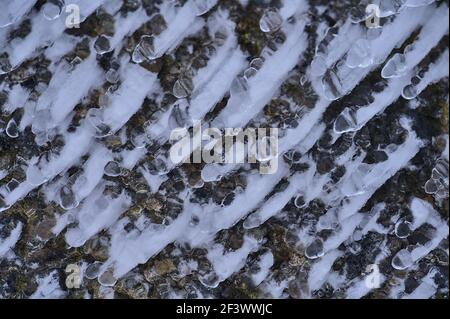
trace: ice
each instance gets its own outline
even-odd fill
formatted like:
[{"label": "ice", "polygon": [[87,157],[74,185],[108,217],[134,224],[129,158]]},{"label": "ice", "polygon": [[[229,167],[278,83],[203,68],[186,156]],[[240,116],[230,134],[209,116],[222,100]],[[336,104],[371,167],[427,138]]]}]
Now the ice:
[{"label": "ice", "polygon": [[91,108],[88,112],[86,117],[87,117],[88,122],[94,129],[94,136],[98,138],[102,138],[108,136],[112,134],[110,126],[107,125],[104,121],[104,114],[102,109],[95,108]]},{"label": "ice", "polygon": [[404,74],[405,71],[407,70],[406,65],[405,57],[403,54],[397,53],[386,63],[386,64],[383,68],[381,74],[383,78],[394,78],[399,77]]},{"label": "ice", "polygon": [[22,17],[24,15],[33,7],[36,2],[35,0],[17,0],[15,1],[10,1],[7,6],[6,3],[2,3],[2,9],[0,12],[0,29],[6,27],[19,21]]},{"label": "ice", "polygon": [[180,99],[188,97],[193,91],[194,89],[192,80],[189,76],[185,75],[179,78],[175,83],[173,88],[173,92],[174,96]]},{"label": "ice", "polygon": [[415,7],[426,6],[436,1],[434,0],[407,0],[405,1],[404,1],[406,6],[409,7]]},{"label": "ice", "polygon": [[8,123],[5,131],[7,135],[11,138],[17,138],[19,135],[19,129],[17,123],[14,119],[11,119]]},{"label": "ice", "polygon": [[90,280],[95,279],[99,276],[101,270],[101,266],[104,264],[98,261],[96,261],[94,262],[88,266],[87,267],[84,273],[85,277]]},{"label": "ice", "polygon": [[111,161],[105,166],[104,171],[107,176],[114,177],[119,176],[121,173],[121,168],[118,162],[114,161]]},{"label": "ice", "polygon": [[414,262],[411,256],[411,254],[407,249],[403,249],[399,251],[398,251],[396,255],[393,258],[391,263],[393,268],[399,270],[404,270],[410,267]]},{"label": "ice", "polygon": [[104,35],[100,35],[96,40],[94,44],[94,49],[96,50],[97,54],[102,55],[110,51],[111,49],[110,37]]},{"label": "ice", "polygon": [[60,0],[51,0],[47,2],[42,6],[41,10],[45,18],[51,21],[57,19],[61,14],[64,7],[65,6],[64,1]]},{"label": "ice", "polygon": [[364,68],[372,65],[373,61],[371,46],[371,42],[366,39],[358,39],[353,45],[347,54],[346,64],[351,68],[359,67]]},{"label": "ice", "polygon": [[323,243],[322,239],[318,238],[317,238],[307,246],[305,250],[305,256],[310,259],[316,259],[322,257],[324,254],[324,250]]},{"label": "ice", "polygon": [[134,50],[132,56],[132,58],[133,62],[138,63],[138,64],[146,61],[150,61],[155,59],[159,57],[158,53],[155,52],[154,46],[153,41],[154,43],[154,36],[145,35],[143,36],[142,36],[138,44]]},{"label": "ice", "polygon": [[0,59],[0,75],[6,74],[10,72],[12,69],[11,63],[9,61],[8,57],[4,56],[1,56]]},{"label": "ice", "polygon": [[78,206],[79,204],[78,200],[76,199],[75,195],[70,186],[66,185],[67,186],[63,186],[60,190],[59,197],[60,195],[60,205],[63,209],[68,210],[70,210]]},{"label": "ice", "polygon": [[370,173],[371,169],[371,165],[366,164],[362,162],[351,175],[348,179],[345,180],[342,186],[342,192],[347,196],[354,196],[359,195],[365,193],[367,187],[366,176]]},{"label": "ice", "polygon": [[218,0],[194,0],[194,4],[196,8],[197,12],[197,16],[200,16],[208,12],[209,11],[217,4]]},{"label": "ice", "polygon": [[[13,248],[19,239],[22,232],[23,225],[20,221],[11,232],[7,238],[0,241],[0,260],[5,256],[8,251]],[[0,204],[0,208],[1,210],[1,206]]]},{"label": "ice", "polygon": [[114,276],[113,271],[112,269],[107,269],[107,270],[101,273],[98,277],[98,282],[104,287],[112,287],[116,284],[117,280]]},{"label": "ice", "polygon": [[272,8],[269,8],[264,11],[259,23],[261,31],[267,33],[272,33],[278,30],[281,26],[283,22],[282,18],[276,9]]},{"label": "ice", "polygon": [[401,220],[395,224],[395,233],[398,238],[407,238],[412,232],[412,224],[409,222],[405,220]]},{"label": "ice", "polygon": [[37,279],[38,286],[36,290],[30,297],[32,299],[55,299],[64,298],[67,293],[61,289],[59,282],[60,280],[57,270],[52,270],[49,274],[42,278]]},{"label": "ice", "polygon": [[355,131],[358,129],[358,125],[356,117],[356,113],[353,109],[346,107],[337,118],[334,123],[333,130],[338,134],[340,134],[348,132]]},{"label": "ice", "polygon": [[270,272],[270,268],[273,266],[274,262],[274,257],[273,255],[269,250],[259,257],[257,265],[259,270],[258,272],[252,274],[252,280],[254,284],[256,287],[258,286],[266,279]]}]

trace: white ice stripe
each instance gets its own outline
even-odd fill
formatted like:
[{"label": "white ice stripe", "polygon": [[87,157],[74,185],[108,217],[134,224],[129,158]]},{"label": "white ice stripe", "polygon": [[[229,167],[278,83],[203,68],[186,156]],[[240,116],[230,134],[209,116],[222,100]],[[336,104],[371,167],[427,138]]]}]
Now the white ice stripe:
[{"label": "white ice stripe", "polygon": [[[77,164],[80,158],[88,152],[93,141],[91,132],[87,124],[83,124],[75,133],[65,135],[65,144],[58,156],[52,157],[50,161],[42,165],[40,169],[43,175],[47,180],[51,180],[57,175],[73,166]],[[32,189],[37,188],[26,180],[10,193],[8,195],[5,202],[10,206],[20,199],[27,195]]]},{"label": "white ice stripe", "polygon": [[[221,68],[217,70],[207,83],[191,100],[189,108],[189,114],[194,119],[201,119],[206,115],[208,111],[212,109],[229,90],[234,79],[245,66],[246,64],[245,55],[239,50],[231,51],[227,50],[225,59],[220,60],[220,64]],[[219,58],[216,59],[219,62]]]},{"label": "white ice stripe", "polygon": [[38,101],[36,108],[37,111],[50,108],[51,115],[53,120],[53,126],[57,126],[62,121],[66,118],[78,103],[80,103],[90,90],[98,86],[102,83],[102,79],[103,71],[98,67],[95,55],[91,54],[86,60],[75,66],[74,70],[70,71],[67,68],[71,67],[64,62],[57,69],[50,83],[48,88],[41,96]]},{"label": "white ice stripe", "polygon": [[[157,77],[136,65],[131,64],[125,70],[125,81],[114,95],[113,93],[111,105],[105,111],[105,121],[115,130],[119,130],[141,106],[145,97],[152,87]],[[88,152],[93,141],[92,134],[92,130],[87,123],[83,123],[81,127],[74,133],[65,135],[65,139],[66,143],[58,157],[52,158],[51,161],[40,168],[44,176],[49,180],[53,178],[58,174],[66,170],[77,163],[79,159]],[[7,203],[11,205],[24,196],[35,187],[26,181],[7,196]],[[103,157],[104,161],[110,157]],[[100,172],[104,172],[102,167]]]},{"label": "white ice stripe", "polygon": [[420,284],[412,293],[404,295],[401,299],[428,299],[434,296],[436,292],[437,288],[437,286],[435,283],[433,278],[435,277],[436,273],[436,269],[432,268],[426,276],[422,278],[422,282]]},{"label": "white ice stripe", "polygon": [[256,75],[248,80],[248,91],[244,93],[245,97],[238,95],[232,93],[229,101],[226,107],[213,122],[213,127],[223,127],[227,128],[238,127],[243,127],[255,116],[259,113],[262,109],[272,98],[291,70],[295,67],[307,45],[307,35],[303,32],[305,23],[301,21],[292,26],[286,27],[287,39],[277,51],[271,56],[267,58],[262,67],[256,74]]},{"label": "white ice stripe", "polygon": [[90,194],[96,187],[100,182],[104,174],[104,168],[109,161],[112,160],[112,154],[107,148],[102,145],[98,145],[90,154],[89,159],[84,163],[83,168],[83,173],[78,179],[81,185],[78,189],[74,190],[77,200],[80,202]]},{"label": "white ice stripe", "polygon": [[124,17],[119,14],[116,15],[115,23],[116,29],[115,33],[110,40],[111,48],[119,48],[119,50],[116,50],[116,54],[118,54],[120,50],[120,46],[119,46],[125,37],[133,33],[144,24],[149,20],[149,18],[146,13],[144,9],[141,8],[136,11],[129,13]]},{"label": "white ice stripe", "polygon": [[[38,48],[45,46],[52,45],[55,40],[66,30],[65,22],[67,14],[64,9],[60,17],[52,21],[47,20],[44,16],[42,12],[35,13],[31,20],[32,27],[31,32],[23,39],[12,41],[9,48],[9,55],[11,66],[17,66],[25,60],[29,58],[35,53]],[[85,18],[95,11],[105,0],[72,0],[71,3],[78,5],[80,9],[80,16]]]},{"label": "white ice stripe", "polygon": [[410,83],[412,73],[408,73],[402,77],[388,80],[387,87],[382,91],[373,95],[374,101],[366,106],[359,108],[356,112],[356,116],[357,128],[354,130],[359,130],[371,119],[376,115],[382,113],[386,108],[394,103],[401,95],[403,88]]},{"label": "white ice stripe", "polygon": [[332,266],[336,259],[343,255],[343,252],[336,249],[334,249],[315,262],[311,267],[308,277],[308,284],[310,291],[317,290],[326,282]]},{"label": "white ice stripe", "polygon": [[60,278],[59,273],[58,275],[58,270],[52,270],[49,274],[42,278],[37,279],[38,286],[36,290],[30,297],[30,299],[55,299],[64,298],[67,293],[61,289],[59,282]]},{"label": "white ice stripe", "polygon": [[413,198],[410,205],[414,217],[413,224],[413,228],[415,229],[425,222],[428,223],[436,228],[435,234],[434,234],[432,239],[424,245],[418,246],[411,251],[411,256],[414,262],[418,261],[424,257],[433,250],[440,244],[442,240],[448,237],[449,231],[447,223],[442,219],[437,211],[433,208],[431,204],[425,201],[418,198]]},{"label": "white ice stripe", "polygon": [[111,237],[111,246],[109,254],[109,258],[104,265],[104,269],[113,265],[115,270],[114,271],[115,276],[119,278],[140,264],[142,264],[165,248],[168,245],[176,240],[178,236],[184,232],[188,224],[190,216],[187,214],[183,214],[169,225],[161,229],[149,227],[139,234],[133,233],[128,233],[123,229],[126,219],[120,221],[110,229]]},{"label": "white ice stripe", "polygon": [[276,194],[267,200],[262,207],[252,214],[247,217],[248,226],[245,228],[254,228],[258,227],[270,218],[274,216],[283,209],[291,199],[301,191],[305,193],[305,202],[312,198],[308,194],[308,190],[315,187],[310,183],[313,179],[315,171],[315,166],[313,165],[305,172],[295,174],[289,178],[289,186],[282,192]]},{"label": "white ice stripe", "polygon": [[281,8],[279,11],[280,16],[285,20],[286,20],[293,16],[298,12],[303,12],[307,10],[308,9],[308,5],[306,1],[304,0],[284,0]]},{"label": "white ice stripe", "polygon": [[11,249],[12,249],[20,238],[20,237],[22,230],[22,226],[23,226],[21,222],[18,222],[18,223],[14,229],[13,229],[8,237],[2,241],[0,241],[0,259]]},{"label": "white ice stripe", "polygon": [[260,256],[259,258],[258,265],[260,270],[256,273],[252,273],[251,277],[254,284],[256,288],[258,286],[269,276],[270,270],[274,263],[274,257],[271,251],[267,251],[267,252]]},{"label": "white ice stripe", "polygon": [[[7,26],[12,25],[21,20],[22,17],[32,9],[37,0],[13,0],[15,1],[7,0],[1,0],[0,3],[1,7],[0,16],[0,40],[2,40],[2,30],[8,30]],[[4,42],[0,41],[0,44],[2,47]]]},{"label": "white ice stripe", "polygon": [[208,249],[207,257],[212,264],[215,272],[217,274],[219,281],[218,279],[217,285],[221,282],[225,280],[233,274],[237,272],[245,266],[248,255],[258,249],[260,244],[257,240],[251,237],[245,236],[244,241],[241,247],[234,251],[226,253],[224,251],[224,247],[220,244],[216,244]]},{"label": "white ice stripe", "polygon": [[[306,144],[313,144],[315,143],[314,139],[318,140],[321,137],[316,135],[312,132],[318,132],[318,130],[324,129],[323,124],[317,125],[321,118],[323,113],[331,102],[322,97],[320,97],[312,110],[304,115],[295,128],[287,129],[284,136],[280,139],[279,144],[279,148],[280,154],[287,151],[304,140]],[[311,135],[312,133],[314,137]]]},{"label": "white ice stripe", "polygon": [[[149,227],[143,230],[141,234],[129,234],[123,230],[123,226],[120,221],[111,229],[112,237],[112,244],[110,252],[110,257],[105,264],[104,270],[112,264],[115,268],[115,275],[120,277],[138,265],[146,262],[150,258],[162,250],[166,246],[174,241],[190,243],[194,247],[207,244],[219,230],[229,228],[247,214],[250,210],[255,208],[274,187],[279,180],[287,173],[287,168],[279,168],[277,174],[264,176],[254,176],[250,177],[246,191],[242,194],[237,194],[232,204],[224,208],[213,204],[203,207],[185,201],[184,210],[178,218],[168,226],[161,229],[153,227]],[[196,226],[191,226],[189,222],[194,214],[200,217],[200,223]],[[142,243],[149,243],[143,246]]]},{"label": "white ice stripe", "polygon": [[403,127],[408,128],[408,136],[405,142],[396,149],[393,153],[389,154],[388,160],[371,166],[370,170],[365,177],[364,180],[368,182],[366,186],[365,193],[351,197],[339,208],[338,215],[340,221],[345,220],[357,212],[362,207],[378,188],[382,186],[388,179],[394,175],[397,171],[406,166],[410,159],[414,157],[423,145],[423,142],[417,138],[416,134],[410,129],[409,124],[405,118],[401,118],[401,123]]},{"label": "white ice stripe", "polygon": [[104,229],[106,229],[113,225],[120,216],[131,204],[131,200],[126,194],[122,193],[116,198],[111,198],[102,194],[106,184],[96,187],[95,191],[76,209],[72,210],[71,212],[75,217],[78,222],[76,226],[67,230],[65,237],[67,244],[73,247],[81,247],[88,239]]},{"label": "white ice stripe", "polygon": [[[323,134],[325,130],[326,126],[324,123],[320,123],[313,127],[309,133],[297,146],[293,147],[293,149],[303,154],[307,153],[315,144]],[[286,135],[280,139],[279,144],[279,153],[281,154],[290,149],[291,149],[291,144],[295,142],[294,137],[291,141]]]},{"label": "white ice stripe", "polygon": [[161,34],[155,37],[154,42],[154,48],[158,55],[161,56],[167,52],[172,50],[178,46],[186,36],[198,32],[205,24],[202,18],[196,17],[196,9],[192,0],[190,0],[181,8],[177,12],[175,17],[172,21],[168,21],[168,26]]},{"label": "white ice stripe", "polygon": [[273,190],[276,185],[288,172],[288,168],[281,162],[276,173],[267,175],[261,175],[257,174],[251,175],[247,178],[247,187],[243,193],[235,195],[235,198],[231,204],[222,208],[219,205],[211,204],[202,208],[200,222],[198,227],[190,229],[184,233],[182,241],[188,241],[193,247],[198,246],[212,239],[217,232],[223,229],[228,229],[245,217],[250,211],[258,207],[267,195]]},{"label": "white ice stripe", "polygon": [[140,108],[145,98],[157,81],[157,76],[154,74],[135,64],[129,63],[124,69],[124,73],[122,77],[124,80],[118,90],[111,95],[109,106],[105,108],[103,115],[104,119],[104,122],[110,126],[113,132],[118,131]]},{"label": "white ice stripe", "polygon": [[[410,33],[414,31],[420,25],[427,13],[430,14],[430,9],[421,8],[419,9],[411,9],[405,10],[410,13],[401,13],[392,24],[383,27],[383,31],[376,43],[377,47],[376,54],[377,59],[384,60],[395,47],[398,43],[403,43]],[[319,99],[313,109],[303,117],[296,128],[286,130],[286,134],[279,142],[279,147],[280,153],[287,151],[296,145],[307,136],[321,118],[323,113],[331,102],[323,96],[320,81],[314,77],[311,82],[316,93],[319,93]],[[348,86],[351,90],[372,70],[372,67],[355,69],[355,76]],[[236,169],[238,166],[234,164],[230,164],[219,167],[216,165],[207,165],[202,170],[217,170],[217,174],[224,175]],[[235,116],[240,115],[239,111],[235,111]],[[386,45],[381,45],[381,41],[386,41]],[[333,44],[342,51],[340,46]],[[395,30],[401,30],[404,32],[399,32]],[[346,43],[343,39],[341,43]],[[413,14],[409,11],[413,10]],[[345,49],[348,50],[348,45]],[[229,109],[228,106],[225,110]]]},{"label": "white ice stripe", "polygon": [[194,89],[195,90],[193,95],[195,95],[196,91],[202,91],[203,87],[209,83],[211,79],[217,74],[219,70],[225,66],[225,60],[229,58],[238,45],[236,35],[234,31],[234,24],[227,20],[227,13],[220,11],[214,16],[213,22],[223,26],[223,27],[227,33],[227,37],[223,45],[219,47],[214,55],[208,62],[207,66],[200,69],[193,79]]},{"label": "white ice stripe", "polygon": [[327,53],[325,57],[326,67],[329,68],[344,56],[356,41],[364,36],[364,29],[358,24],[354,24],[348,19],[339,29],[337,34],[333,40],[328,44],[327,49]]},{"label": "white ice stripe", "polygon": [[428,20],[423,26],[417,38],[411,46],[410,49],[405,52],[405,59],[406,69],[412,69],[429,53],[432,48],[436,46],[444,35],[448,33],[449,25],[449,11],[447,5],[441,5]]},{"label": "white ice stripe", "polygon": [[430,65],[429,69],[416,87],[417,91],[419,94],[429,85],[440,80],[445,77],[448,77],[449,73],[449,51],[447,48],[445,51],[439,58],[436,62]]}]

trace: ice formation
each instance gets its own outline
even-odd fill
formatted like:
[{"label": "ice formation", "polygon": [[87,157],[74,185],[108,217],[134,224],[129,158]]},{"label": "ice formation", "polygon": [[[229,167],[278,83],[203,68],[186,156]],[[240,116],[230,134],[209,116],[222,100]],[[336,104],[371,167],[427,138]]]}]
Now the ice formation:
[{"label": "ice formation", "polygon": [[[434,298],[448,296],[448,139],[448,1],[416,0],[396,1],[387,0],[373,1],[381,10],[381,26],[368,29],[363,3],[352,10],[350,3],[337,10],[330,1],[286,0],[279,1],[163,0],[70,0],[62,1],[0,0],[0,207],[0,297],[49,298],[83,297],[182,298],[235,297],[314,298]],[[192,130],[196,120],[216,128],[279,127],[279,167],[274,174],[259,174],[258,164],[188,164],[169,160],[170,132],[180,126]],[[61,272],[47,269],[64,268],[73,262],[80,268],[82,280],[80,289],[61,286]],[[26,273],[27,289],[19,292],[8,286],[8,273]],[[375,265],[381,269],[379,288],[366,284],[367,268]],[[80,8],[80,28],[67,27],[69,4]]]}]

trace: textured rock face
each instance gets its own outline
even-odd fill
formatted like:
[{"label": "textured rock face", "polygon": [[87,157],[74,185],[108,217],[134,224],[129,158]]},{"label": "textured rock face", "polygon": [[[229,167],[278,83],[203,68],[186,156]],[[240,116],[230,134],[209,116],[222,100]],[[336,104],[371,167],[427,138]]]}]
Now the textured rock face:
[{"label": "textured rock face", "polygon": [[[375,0],[376,22],[364,1],[246,0],[11,0],[2,5],[0,16],[0,298],[448,298],[448,13],[448,1],[418,0]],[[183,127],[192,130],[196,120],[214,128],[278,128],[278,169],[270,174],[260,174],[266,159],[258,158],[257,163],[198,164],[176,163],[170,157],[172,129]]]}]

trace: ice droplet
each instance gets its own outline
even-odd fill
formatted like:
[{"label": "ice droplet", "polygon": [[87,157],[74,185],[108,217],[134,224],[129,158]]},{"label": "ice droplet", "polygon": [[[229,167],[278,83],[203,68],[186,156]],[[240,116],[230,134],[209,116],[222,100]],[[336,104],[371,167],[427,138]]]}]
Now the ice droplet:
[{"label": "ice droplet", "polygon": [[270,9],[265,10],[261,18],[259,23],[261,31],[265,33],[271,33],[277,31],[281,26],[283,22],[282,18],[276,9],[272,8],[268,8]]},{"label": "ice droplet", "polygon": [[350,177],[345,180],[342,185],[342,193],[347,196],[354,196],[359,195],[365,193],[366,189],[365,177],[370,171],[372,165],[361,163],[350,176]]},{"label": "ice droplet", "polygon": [[323,243],[322,239],[318,238],[315,238],[313,242],[308,245],[305,250],[305,256],[310,259],[316,259],[322,257],[324,254],[324,250]]},{"label": "ice droplet", "polygon": [[403,270],[409,268],[414,262],[412,258],[411,254],[407,249],[403,249],[399,251],[398,251],[396,255],[393,258],[391,264],[393,268],[399,270]]},{"label": "ice droplet", "polygon": [[88,121],[95,130],[94,135],[94,136],[98,138],[102,138],[108,136],[112,134],[111,129],[108,125],[103,122],[103,112],[101,109],[95,108],[91,108],[87,113],[86,117]]},{"label": "ice droplet", "polygon": [[140,41],[133,52],[132,57],[133,62],[138,63],[138,64],[143,62],[147,60],[151,61],[156,59],[162,56],[163,55],[159,53],[155,50],[154,43],[155,39],[153,36],[145,35],[141,37]]},{"label": "ice droplet", "polygon": [[60,196],[60,205],[63,209],[68,210],[70,210],[75,208],[80,204],[77,200],[75,195],[72,190],[69,186],[63,186],[60,190],[59,194]]},{"label": "ice droplet", "polygon": [[8,123],[6,129],[6,134],[11,138],[17,138],[19,135],[19,129],[17,124],[15,120],[13,119],[11,119]]},{"label": "ice droplet", "polygon": [[95,261],[95,262],[91,264],[88,266],[87,267],[84,273],[84,274],[86,278],[91,280],[97,278],[100,272],[101,268],[101,266],[104,264],[98,261]]},{"label": "ice droplet", "polygon": [[354,68],[358,67],[363,68],[367,67],[373,64],[373,60],[371,46],[369,41],[365,39],[358,39],[352,46],[348,52],[347,56],[346,63],[350,68]]},{"label": "ice droplet", "polygon": [[324,57],[320,55],[316,55],[313,60],[311,64],[311,75],[316,76],[321,76],[325,74],[327,70],[327,68],[326,61]]},{"label": "ice droplet", "polygon": [[383,68],[381,74],[383,78],[396,78],[401,76],[405,73],[406,69],[406,63],[404,54],[396,53],[386,64]]},{"label": "ice droplet", "polygon": [[175,83],[173,88],[173,92],[174,96],[180,99],[188,97],[193,91],[194,87],[193,82],[191,78],[185,75],[182,75]]},{"label": "ice droplet", "polygon": [[297,195],[295,199],[294,200],[294,204],[297,208],[301,209],[307,206],[307,202],[305,201],[304,194],[302,193],[298,195]]},{"label": "ice droplet", "polygon": [[110,68],[107,72],[106,75],[106,79],[109,83],[116,84],[118,81],[119,83],[120,76],[119,72],[115,69],[114,68]]},{"label": "ice droplet", "polygon": [[328,70],[324,76],[322,80],[322,84],[323,92],[325,96],[328,100],[333,101],[338,99],[343,96],[343,92],[344,90],[340,79],[336,72],[333,70]]},{"label": "ice droplet", "polygon": [[97,53],[97,54],[102,55],[106,53],[111,51],[111,46],[110,41],[108,36],[104,35],[100,35],[96,40],[94,44],[94,47]]},{"label": "ice droplet", "polygon": [[262,221],[260,215],[256,213],[253,213],[247,217],[243,224],[244,229],[252,229],[261,225]]},{"label": "ice droplet", "polygon": [[28,167],[26,172],[27,180],[31,185],[35,186],[39,186],[43,184],[48,180],[37,166],[36,166],[33,165]]},{"label": "ice droplet", "polygon": [[196,8],[196,15],[199,16],[200,16],[210,11],[214,6],[217,2],[217,0],[194,0],[194,4]]},{"label": "ice droplet", "polygon": [[357,123],[356,114],[354,110],[350,108],[346,107],[336,119],[333,126],[333,130],[338,134],[340,134],[348,132],[356,131],[358,127]]},{"label": "ice droplet", "polygon": [[115,177],[120,175],[121,173],[121,168],[118,162],[114,161],[109,161],[111,162],[108,162],[104,169],[105,176],[106,175],[111,177]]},{"label": "ice droplet", "polygon": [[61,14],[65,4],[63,0],[49,0],[43,5],[42,10],[44,16],[47,20],[51,21],[56,19],[60,17]]},{"label": "ice droplet", "polygon": [[415,85],[411,84],[410,84],[406,86],[405,86],[402,91],[402,97],[408,100],[410,100],[416,98],[418,94],[417,88]]},{"label": "ice droplet", "polygon": [[115,285],[117,281],[117,280],[114,276],[113,271],[114,270],[110,268],[108,269],[102,273],[100,275],[97,280],[100,284],[101,285],[105,287],[111,287]]},{"label": "ice droplet", "polygon": [[409,222],[405,220],[401,220],[395,224],[395,235],[399,238],[404,238],[408,237],[411,233],[412,231],[411,226],[412,228],[412,224]]},{"label": "ice droplet", "polygon": [[437,182],[433,179],[429,179],[425,184],[424,189],[425,187],[425,192],[428,194],[434,194],[439,190],[439,186]]}]

